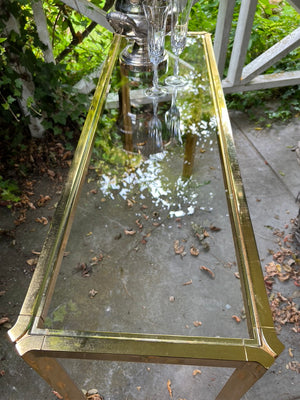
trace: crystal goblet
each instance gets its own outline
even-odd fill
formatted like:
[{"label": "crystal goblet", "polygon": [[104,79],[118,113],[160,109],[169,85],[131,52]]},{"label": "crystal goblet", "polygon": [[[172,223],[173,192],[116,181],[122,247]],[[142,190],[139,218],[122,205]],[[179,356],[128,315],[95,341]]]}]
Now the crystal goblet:
[{"label": "crystal goblet", "polygon": [[185,78],[179,75],[179,57],[186,45],[186,41],[188,26],[189,17],[193,1],[194,0],[171,0],[171,8],[172,12],[171,17],[171,47],[173,52],[175,56],[174,75],[166,78],[166,84],[173,86],[184,86],[187,82]]},{"label": "crystal goblet", "polygon": [[166,23],[169,9],[169,2],[165,0],[146,0],[143,4],[144,13],[147,23],[147,29],[148,51],[150,60],[153,65],[153,87],[145,90],[145,94],[150,97],[158,97],[166,93],[166,90],[162,88],[158,85],[158,65],[162,60],[163,62],[164,54]]}]

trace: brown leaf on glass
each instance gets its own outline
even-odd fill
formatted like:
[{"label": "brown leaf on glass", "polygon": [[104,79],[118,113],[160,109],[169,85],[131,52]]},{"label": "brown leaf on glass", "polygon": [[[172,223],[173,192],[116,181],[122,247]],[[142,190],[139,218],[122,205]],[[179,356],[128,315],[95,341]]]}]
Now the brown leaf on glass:
[{"label": "brown leaf on glass", "polygon": [[238,323],[242,322],[241,321],[241,320],[237,315],[233,315],[232,318],[233,319]]},{"label": "brown leaf on glass", "polygon": [[131,208],[131,206],[132,208],[134,204],[132,200],[128,199],[127,200],[127,206]]},{"label": "brown leaf on glass", "polygon": [[97,290],[93,289],[92,288],[89,292],[89,297],[92,298],[96,296],[98,292]]},{"label": "brown leaf on glass", "polygon": [[202,322],[200,321],[193,321],[193,325],[196,327],[198,327],[202,325]]},{"label": "brown leaf on glass", "polygon": [[35,221],[44,225],[47,225],[48,223],[48,221],[46,217],[39,217],[41,218],[36,218]]},{"label": "brown leaf on glass", "polygon": [[26,262],[29,266],[33,266],[37,264],[38,260],[38,258],[34,258],[26,260]]},{"label": "brown leaf on glass", "polygon": [[76,271],[81,271],[81,276],[84,277],[89,277],[92,272],[92,266],[88,265],[85,263],[78,263],[76,267]]},{"label": "brown leaf on glass", "polygon": [[171,386],[171,382],[169,379],[167,382],[167,387],[169,394],[170,398],[174,398],[173,397]]},{"label": "brown leaf on glass", "polygon": [[52,392],[59,400],[63,400],[63,396],[58,393],[58,392],[53,390]]},{"label": "brown leaf on glass", "polygon": [[193,372],[193,376],[195,376],[199,374],[200,375],[202,373],[201,370],[197,369],[196,368]]},{"label": "brown leaf on glass", "polygon": [[190,254],[193,256],[197,256],[199,255],[199,251],[196,247],[192,246],[191,246],[190,250]]},{"label": "brown leaf on glass", "polygon": [[290,274],[286,273],[287,274],[280,274],[282,273],[278,274],[278,279],[282,282],[283,282],[289,279],[290,278]]},{"label": "brown leaf on glass", "polygon": [[217,232],[221,230],[221,228],[217,227],[218,226],[211,225],[209,229],[212,231],[213,231]]},{"label": "brown leaf on glass", "polygon": [[290,370],[294,371],[298,373],[300,373],[300,363],[296,361],[292,361],[287,364],[286,363],[286,368]]},{"label": "brown leaf on glass", "polygon": [[124,232],[126,235],[132,236],[136,234],[136,231],[131,229],[125,229]]},{"label": "brown leaf on glass", "polygon": [[139,229],[141,230],[143,227],[142,222],[141,224],[140,219],[137,219],[135,222]]},{"label": "brown leaf on glass", "polygon": [[48,195],[45,196],[41,195],[40,194],[40,198],[37,202],[37,205],[40,207],[44,206],[46,202],[50,200],[52,198]]},{"label": "brown leaf on glass", "polygon": [[234,274],[237,279],[241,279],[240,278],[239,272],[235,272]]},{"label": "brown leaf on glass", "polygon": [[161,223],[159,222],[154,222],[151,224],[155,227],[157,227],[161,225]]},{"label": "brown leaf on glass", "polygon": [[174,243],[174,248],[175,254],[183,254],[184,250],[184,246],[182,245],[180,246],[179,240],[175,240]]},{"label": "brown leaf on glass", "polygon": [[215,275],[213,271],[207,267],[203,266],[198,267],[201,269],[199,270],[201,270],[208,273],[211,278],[214,279],[215,279]]}]

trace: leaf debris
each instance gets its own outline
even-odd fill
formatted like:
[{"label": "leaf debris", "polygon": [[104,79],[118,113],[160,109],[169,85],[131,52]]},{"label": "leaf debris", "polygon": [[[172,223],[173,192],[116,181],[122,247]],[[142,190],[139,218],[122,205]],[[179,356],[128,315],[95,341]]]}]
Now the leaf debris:
[{"label": "leaf debris", "polygon": [[212,270],[205,266],[200,266],[199,269],[205,272],[207,272],[212,279],[215,279],[215,274]]},{"label": "leaf debris", "polygon": [[167,382],[167,387],[169,394],[170,398],[173,398],[173,395],[171,387],[171,382],[169,378]]}]

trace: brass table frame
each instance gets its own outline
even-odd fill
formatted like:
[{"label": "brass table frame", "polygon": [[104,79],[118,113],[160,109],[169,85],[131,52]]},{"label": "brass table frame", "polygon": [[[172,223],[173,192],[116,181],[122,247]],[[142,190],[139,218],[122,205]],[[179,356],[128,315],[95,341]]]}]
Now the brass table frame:
[{"label": "brass table frame", "polygon": [[97,124],[102,112],[108,90],[110,78],[119,53],[121,39],[117,34],[114,38],[107,59],[103,67],[95,94],[90,107],[63,193],[55,214],[26,297],[16,323],[9,332],[10,339],[14,342],[18,353],[48,384],[61,394],[65,400],[84,400],[84,396],[56,359],[65,358],[159,363],[189,365],[198,365],[236,368],[216,399],[218,400],[237,400],[263,375],[282,351],[283,347],[275,333],[254,236],[239,170],[230,122],[216,65],[210,37],[207,33],[198,33],[204,47],[218,126],[219,147],[223,165],[224,179],[235,245],[248,324],[249,338],[222,338],[105,332],[67,331],[43,328],[43,321],[47,313],[74,216],[79,192],[85,178],[92,149]]}]

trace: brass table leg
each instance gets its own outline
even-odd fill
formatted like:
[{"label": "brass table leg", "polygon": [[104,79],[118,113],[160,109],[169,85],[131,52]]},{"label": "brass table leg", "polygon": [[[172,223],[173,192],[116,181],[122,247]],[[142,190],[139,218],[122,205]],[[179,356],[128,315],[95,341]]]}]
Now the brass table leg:
[{"label": "brass table leg", "polygon": [[247,362],[241,367],[236,369],[226,383],[221,391],[217,396],[216,400],[239,400],[253,385],[257,381],[262,377],[267,370],[262,365],[255,362]]},{"label": "brass table leg", "polygon": [[36,351],[30,351],[25,354],[22,357],[26,363],[36,371],[50,386],[62,396],[64,400],[87,400],[83,393],[75,384],[68,374],[58,361],[54,358],[46,357],[41,355]]}]

